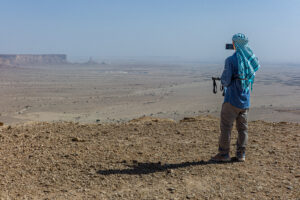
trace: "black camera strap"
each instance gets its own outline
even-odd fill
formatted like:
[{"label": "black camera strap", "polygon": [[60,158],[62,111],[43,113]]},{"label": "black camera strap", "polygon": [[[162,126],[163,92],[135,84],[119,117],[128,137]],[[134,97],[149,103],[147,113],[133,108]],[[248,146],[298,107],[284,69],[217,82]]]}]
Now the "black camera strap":
[{"label": "black camera strap", "polygon": [[211,79],[213,80],[213,93],[216,94],[217,92],[217,87],[216,80],[215,79]]},{"label": "black camera strap", "polygon": [[[216,94],[217,92],[217,85],[216,81],[219,80],[219,81],[222,80],[218,77],[212,77],[213,83],[213,93]],[[223,97],[225,95],[224,90],[224,88],[222,84],[220,84],[220,91],[223,91],[223,95],[222,93]]]}]

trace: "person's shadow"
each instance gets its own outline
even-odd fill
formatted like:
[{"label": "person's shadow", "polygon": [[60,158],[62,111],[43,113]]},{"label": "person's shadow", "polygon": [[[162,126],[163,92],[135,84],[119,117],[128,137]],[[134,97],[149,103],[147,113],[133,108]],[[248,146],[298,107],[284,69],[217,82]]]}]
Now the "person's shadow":
[{"label": "person's shadow", "polygon": [[[155,163],[148,162],[144,163],[141,163],[134,160],[132,161],[133,163],[132,165],[126,164],[127,167],[131,167],[128,169],[114,169],[98,170],[97,173],[103,175],[121,174],[136,175],[148,174],[158,172],[167,171],[167,172],[172,169],[182,168],[192,166],[208,165],[215,164],[225,164],[237,162],[237,158],[232,158],[231,161],[225,162],[216,162],[211,160],[207,161],[202,161],[204,160],[193,162],[187,162],[172,164],[161,164],[161,162]],[[126,162],[121,162],[124,163]]]}]

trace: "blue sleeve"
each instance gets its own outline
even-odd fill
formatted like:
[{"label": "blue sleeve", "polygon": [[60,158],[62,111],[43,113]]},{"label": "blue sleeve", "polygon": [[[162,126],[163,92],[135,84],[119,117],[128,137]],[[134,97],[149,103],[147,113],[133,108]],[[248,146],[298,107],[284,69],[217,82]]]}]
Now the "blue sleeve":
[{"label": "blue sleeve", "polygon": [[230,84],[232,79],[232,75],[233,73],[232,68],[230,63],[230,59],[228,57],[225,62],[225,65],[224,70],[221,77],[221,83],[224,87],[228,87]]}]

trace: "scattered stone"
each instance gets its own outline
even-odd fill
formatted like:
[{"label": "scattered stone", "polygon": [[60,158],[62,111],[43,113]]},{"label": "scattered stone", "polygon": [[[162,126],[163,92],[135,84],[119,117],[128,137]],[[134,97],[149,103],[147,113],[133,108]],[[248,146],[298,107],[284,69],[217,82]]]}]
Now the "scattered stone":
[{"label": "scattered stone", "polygon": [[179,121],[182,122],[195,122],[196,120],[196,118],[192,117],[185,117],[181,120]]},{"label": "scattered stone", "polygon": [[132,160],[133,165],[134,164],[137,164],[139,162],[136,160]]},{"label": "scattered stone", "polygon": [[[300,138],[294,135],[299,135],[300,126],[296,124],[282,124],[279,129],[277,122],[274,129],[271,124],[259,124],[263,122],[248,122],[252,127],[252,139],[258,142],[251,144],[259,150],[250,149],[248,163],[242,165],[237,163],[215,164],[208,162],[211,156],[215,154],[218,134],[207,134],[206,130],[212,130],[219,125],[217,120],[196,117],[196,121],[187,123],[158,123],[151,121],[154,125],[149,127],[144,124],[104,124],[100,126],[96,124],[78,125],[70,122],[41,123],[26,125],[14,125],[12,130],[0,129],[0,150],[2,167],[0,165],[0,186],[13,199],[19,199],[25,194],[29,199],[34,197],[30,195],[36,194],[38,199],[58,195],[64,199],[89,197],[93,199],[223,199],[272,199],[283,199],[287,196],[291,199],[297,199],[298,192],[297,185],[300,175],[297,166],[297,150]],[[237,189],[232,192],[228,192],[224,184],[229,184]],[[41,193],[28,193],[27,188],[37,189]],[[276,136],[278,140],[265,140]],[[0,198],[8,199],[0,193]],[[103,136],[102,131],[109,134]],[[85,143],[77,143],[83,139]],[[287,130],[281,131],[282,126]],[[233,137],[238,137],[235,132]],[[134,131],[135,127],[139,131]],[[51,130],[51,134],[46,133]],[[62,189],[67,189],[63,193]],[[241,192],[242,196],[237,195]]]},{"label": "scattered stone", "polygon": [[166,190],[171,191],[169,192],[173,193],[175,192],[175,188],[171,187]]},{"label": "scattered stone", "polygon": [[83,142],[86,141],[77,137],[73,137],[72,140],[74,142]]},{"label": "scattered stone", "polygon": [[186,197],[187,199],[191,199],[195,197],[195,195],[193,194],[190,194],[186,195]]},{"label": "scattered stone", "polygon": [[294,187],[290,186],[285,187],[290,190],[293,190],[293,188]]},{"label": "scattered stone", "polygon": [[261,186],[257,186],[257,190],[259,190],[259,191],[263,189],[263,187]]}]

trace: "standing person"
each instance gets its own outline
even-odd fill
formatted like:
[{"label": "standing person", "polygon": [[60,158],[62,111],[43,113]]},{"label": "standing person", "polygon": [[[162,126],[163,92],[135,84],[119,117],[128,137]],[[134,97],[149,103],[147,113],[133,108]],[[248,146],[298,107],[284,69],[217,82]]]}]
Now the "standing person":
[{"label": "standing person", "polygon": [[248,38],[243,34],[239,33],[232,36],[232,42],[235,50],[234,54],[226,59],[224,70],[221,77],[221,83],[225,88],[225,93],[224,102],[222,106],[220,127],[221,131],[219,142],[219,153],[211,159],[214,161],[221,162],[231,161],[229,153],[230,149],[230,143],[231,131],[235,120],[236,122],[236,127],[238,131],[238,138],[236,144],[236,156],[237,160],[242,162],[245,161],[245,154],[248,137],[248,126],[247,122],[250,103],[250,86],[252,88],[254,81],[255,73],[260,67],[258,60],[248,45]]}]

